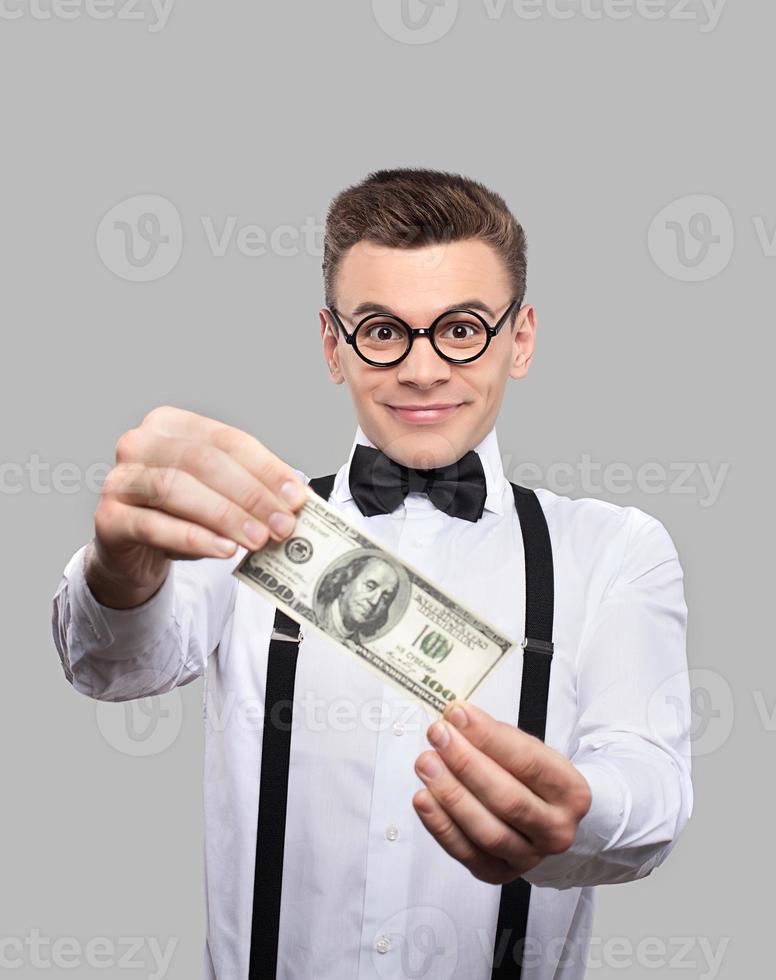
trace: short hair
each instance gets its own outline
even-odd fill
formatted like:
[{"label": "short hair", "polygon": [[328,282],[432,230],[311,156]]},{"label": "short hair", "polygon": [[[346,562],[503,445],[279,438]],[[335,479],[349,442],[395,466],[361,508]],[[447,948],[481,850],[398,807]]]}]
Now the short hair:
[{"label": "short hair", "polygon": [[361,240],[390,247],[413,248],[468,239],[478,239],[492,246],[503,261],[512,284],[513,294],[519,301],[511,319],[513,325],[525,294],[527,269],[525,233],[500,195],[476,181],[454,173],[424,169],[399,168],[372,172],[363,181],[340,192],[332,201],[326,219],[322,268],[326,306],[335,305],[336,274],[347,251]]}]

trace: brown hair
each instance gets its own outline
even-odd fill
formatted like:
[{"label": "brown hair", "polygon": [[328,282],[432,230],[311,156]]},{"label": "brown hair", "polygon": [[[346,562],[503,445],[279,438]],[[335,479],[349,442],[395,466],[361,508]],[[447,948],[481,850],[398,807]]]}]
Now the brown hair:
[{"label": "brown hair", "polygon": [[333,306],[337,271],[348,249],[362,240],[390,247],[410,248],[474,238],[490,244],[500,256],[512,281],[513,295],[520,301],[511,318],[513,326],[524,295],[526,284],[526,243],[524,231],[507,206],[503,198],[480,183],[456,174],[436,170],[401,168],[372,172],[360,183],[347,188],[335,197],[328,210],[324,237],[323,270],[326,306]]}]

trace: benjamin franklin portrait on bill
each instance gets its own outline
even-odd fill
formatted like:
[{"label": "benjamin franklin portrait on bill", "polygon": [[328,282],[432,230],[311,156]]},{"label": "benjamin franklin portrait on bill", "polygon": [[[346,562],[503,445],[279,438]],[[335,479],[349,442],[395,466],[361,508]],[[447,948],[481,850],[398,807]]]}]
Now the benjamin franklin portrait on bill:
[{"label": "benjamin franklin portrait on bill", "polygon": [[364,643],[388,631],[396,620],[400,618],[409,600],[409,583],[404,569],[379,552],[360,548],[335,561],[321,578],[314,597],[314,610],[320,627],[343,642]]}]

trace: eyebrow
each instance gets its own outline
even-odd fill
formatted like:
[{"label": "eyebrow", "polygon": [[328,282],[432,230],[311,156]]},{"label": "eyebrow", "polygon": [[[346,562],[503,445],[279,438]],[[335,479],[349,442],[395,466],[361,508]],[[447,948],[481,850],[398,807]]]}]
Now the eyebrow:
[{"label": "eyebrow", "polygon": [[[370,301],[366,301],[359,304],[352,312],[349,318],[353,320],[368,313],[375,313],[398,316],[394,310],[382,304]],[[449,305],[443,312],[460,309],[467,309],[478,310],[485,313],[491,318],[495,318],[495,314],[493,310],[481,300],[477,298],[471,298],[458,303]]]}]

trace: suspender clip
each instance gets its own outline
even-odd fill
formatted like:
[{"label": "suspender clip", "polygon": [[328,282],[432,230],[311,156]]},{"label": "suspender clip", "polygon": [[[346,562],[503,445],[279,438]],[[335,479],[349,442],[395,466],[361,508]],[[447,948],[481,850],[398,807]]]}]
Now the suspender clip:
[{"label": "suspender clip", "polygon": [[542,653],[552,657],[554,650],[554,645],[552,641],[546,641],[528,637],[525,637],[521,643],[522,648],[530,652],[537,653]]},{"label": "suspender clip", "polygon": [[301,629],[299,631],[298,636],[288,635],[282,632],[277,629],[273,629],[271,636],[271,640],[291,641],[289,642],[299,643],[305,638]]}]

